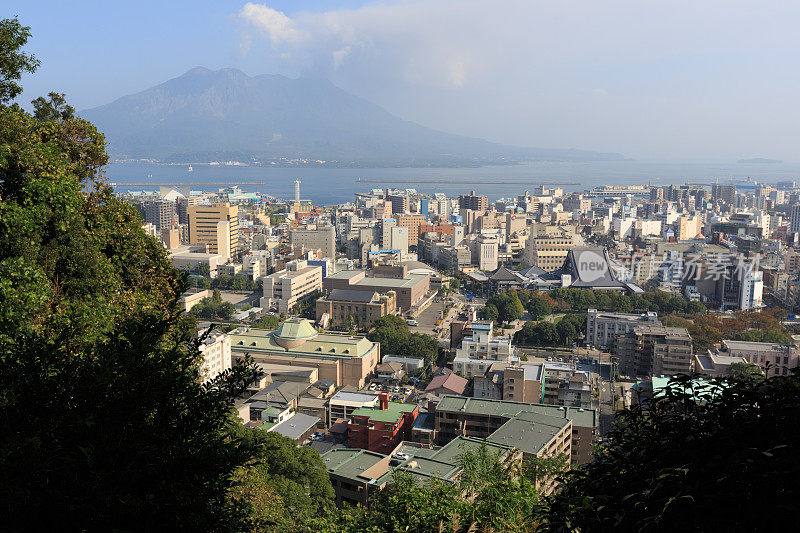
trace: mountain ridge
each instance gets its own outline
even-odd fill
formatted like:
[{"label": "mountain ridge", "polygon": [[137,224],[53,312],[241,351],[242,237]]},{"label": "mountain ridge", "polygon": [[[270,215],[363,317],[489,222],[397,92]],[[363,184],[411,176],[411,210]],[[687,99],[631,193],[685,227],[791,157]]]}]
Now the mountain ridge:
[{"label": "mountain ridge", "polygon": [[108,104],[81,111],[81,116],[93,122],[106,134],[112,156],[119,158],[147,158],[167,162],[205,162],[215,160],[257,161],[266,163],[284,160],[330,161],[355,166],[382,163],[395,166],[469,165],[511,163],[529,160],[566,161],[621,160],[619,154],[570,149],[521,148],[443,132],[401,119],[379,106],[345,91],[324,78],[303,77],[294,79],[275,74],[250,76],[235,68],[212,70],[199,66],[149,89],[121,97]]}]

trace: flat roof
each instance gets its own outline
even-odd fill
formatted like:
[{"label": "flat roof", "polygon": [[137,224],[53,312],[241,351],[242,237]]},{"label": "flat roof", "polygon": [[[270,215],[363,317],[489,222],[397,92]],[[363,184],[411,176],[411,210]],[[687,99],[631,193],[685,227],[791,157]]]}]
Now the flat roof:
[{"label": "flat roof", "polygon": [[395,402],[389,401],[385,410],[378,407],[362,407],[355,410],[351,416],[367,416],[371,421],[386,422],[393,422],[397,420],[406,412],[411,412],[417,408],[417,404],[413,404],[401,402]]},{"label": "flat roof", "polygon": [[295,413],[292,417],[277,424],[268,430],[275,432],[292,439],[297,440],[304,434],[309,431],[320,422],[320,418],[301,413]]},{"label": "flat roof", "polygon": [[499,428],[487,437],[487,441],[518,449],[527,454],[536,455],[571,423],[568,419],[528,412],[530,413],[522,413],[516,417],[509,420]]},{"label": "flat roof", "polygon": [[524,412],[530,412],[564,418],[572,420],[574,426],[596,428],[598,424],[598,415],[596,410],[536,403],[516,402],[510,401],[479,398],[473,398],[451,395],[443,395],[436,408],[437,411],[461,412],[491,416],[497,416],[512,418]]}]

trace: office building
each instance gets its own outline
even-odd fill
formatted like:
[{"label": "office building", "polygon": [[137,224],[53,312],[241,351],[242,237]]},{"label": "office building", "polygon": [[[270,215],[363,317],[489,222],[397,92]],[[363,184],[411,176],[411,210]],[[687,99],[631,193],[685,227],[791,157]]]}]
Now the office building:
[{"label": "office building", "polygon": [[610,346],[614,341],[617,335],[625,334],[631,331],[634,327],[642,325],[656,325],[660,324],[657,313],[653,312],[649,312],[641,314],[631,314],[604,312],[600,312],[595,309],[587,309],[586,332],[586,343],[595,346]]},{"label": "office building", "polygon": [[[567,455],[570,465],[576,466],[590,461],[592,456],[592,446],[597,436],[599,416],[596,410],[544,404],[512,401],[471,398],[447,395],[441,398],[436,407],[435,425],[437,442],[444,443],[458,437],[487,438],[487,442],[500,443],[516,447],[529,456],[543,457],[563,453]],[[510,421],[516,421],[501,433],[495,433]]]},{"label": "office building", "polygon": [[311,226],[307,228],[292,229],[290,233],[290,241],[291,245],[294,250],[299,250],[304,248],[308,250],[321,250],[323,258],[336,259],[336,231],[334,226]]},{"label": "office building", "polygon": [[323,287],[326,294],[330,294],[335,289],[343,289],[373,292],[383,294],[392,291],[396,294],[398,311],[404,312],[421,302],[430,289],[430,274],[407,274],[407,266],[396,267],[397,273],[393,278],[375,274],[380,272],[379,268],[372,271],[373,275],[367,277],[367,272],[362,270],[344,270],[328,276],[323,280]]},{"label": "office building", "polygon": [[318,266],[309,266],[306,260],[294,260],[287,264],[286,268],[263,278],[263,296],[261,300],[261,307],[268,309],[275,305],[279,312],[287,313],[294,308],[298,301],[322,290],[322,268]]},{"label": "office building", "polygon": [[330,293],[316,300],[316,323],[320,323],[326,316],[328,321],[323,327],[340,326],[352,326],[369,330],[376,319],[396,312],[397,306],[397,300],[395,291],[389,291],[383,294],[375,292],[344,289],[332,289]]},{"label": "office building", "polygon": [[238,206],[232,206],[228,203],[215,203],[211,205],[192,205],[188,206],[189,226],[189,236],[191,245],[205,245],[208,252],[214,254],[219,254],[227,258],[237,253],[239,246],[239,231]]}]

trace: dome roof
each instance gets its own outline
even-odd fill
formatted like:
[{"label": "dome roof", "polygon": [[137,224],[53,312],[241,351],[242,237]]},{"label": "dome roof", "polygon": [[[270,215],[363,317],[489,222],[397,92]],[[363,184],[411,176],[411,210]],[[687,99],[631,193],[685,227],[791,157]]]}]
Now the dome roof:
[{"label": "dome roof", "polygon": [[293,348],[302,344],[306,341],[317,336],[318,332],[314,328],[307,319],[299,318],[293,318],[285,321],[274,331],[272,335],[276,343],[287,349]]}]

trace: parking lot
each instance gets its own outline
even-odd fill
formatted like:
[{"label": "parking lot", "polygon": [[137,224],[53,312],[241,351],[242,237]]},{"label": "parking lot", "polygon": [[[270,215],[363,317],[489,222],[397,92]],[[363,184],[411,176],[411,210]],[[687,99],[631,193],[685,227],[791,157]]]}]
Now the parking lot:
[{"label": "parking lot", "polygon": [[398,385],[387,385],[377,381],[374,381],[364,388],[364,392],[370,392],[374,393],[383,392],[388,392],[390,396],[389,399],[392,401],[405,401],[414,392],[414,388],[409,385],[402,386]]}]

